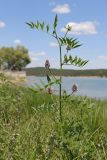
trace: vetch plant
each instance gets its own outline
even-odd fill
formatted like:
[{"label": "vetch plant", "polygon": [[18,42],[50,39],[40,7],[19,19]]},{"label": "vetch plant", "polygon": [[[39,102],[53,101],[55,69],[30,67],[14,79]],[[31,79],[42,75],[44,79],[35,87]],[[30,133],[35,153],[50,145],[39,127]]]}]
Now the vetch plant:
[{"label": "vetch plant", "polygon": [[[32,29],[36,29],[45,32],[51,36],[56,39],[57,42],[59,47],[59,51],[60,59],[59,58],[60,66],[60,78],[58,81],[54,76],[54,81],[52,82],[50,77],[47,74],[47,79],[49,84],[43,86],[45,87],[45,88],[50,86],[55,83],[58,84],[59,84],[59,108],[60,118],[62,121],[62,70],[64,65],[72,65],[80,67],[82,67],[87,64],[88,61],[87,60],[83,60],[77,56],[73,57],[71,51],[76,48],[81,46],[81,45],[77,39],[68,36],[68,33],[72,31],[72,27],[68,25],[69,26],[65,27],[66,29],[66,31],[63,37],[59,36],[57,30],[58,21],[58,17],[56,14],[52,27],[49,26],[49,24],[44,24],[46,23],[42,22],[37,21],[36,23],[30,22],[25,23]],[[50,64],[48,60],[46,60],[45,67],[47,69],[51,72],[50,68]],[[63,56],[62,50],[62,46],[63,47],[66,46],[66,52]],[[77,89],[75,86],[72,89],[74,93]],[[70,54],[67,53],[70,52]],[[43,85],[43,82],[42,83]]]},{"label": "vetch plant", "polygon": [[73,84],[72,89],[72,94],[75,92],[77,92],[78,88],[77,84]]},{"label": "vetch plant", "polygon": [[46,60],[45,64],[45,68],[48,69],[49,69],[50,65],[49,60]]}]

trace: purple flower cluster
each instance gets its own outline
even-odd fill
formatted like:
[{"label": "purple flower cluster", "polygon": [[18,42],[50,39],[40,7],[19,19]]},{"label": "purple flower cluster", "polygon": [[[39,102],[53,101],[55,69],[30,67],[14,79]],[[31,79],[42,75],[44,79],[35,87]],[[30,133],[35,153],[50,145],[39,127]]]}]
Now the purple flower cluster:
[{"label": "purple flower cluster", "polygon": [[75,84],[73,84],[72,89],[72,93],[77,92],[78,88],[79,87]]},{"label": "purple flower cluster", "polygon": [[49,60],[46,60],[45,63],[45,68],[48,69],[50,68],[50,64]]}]

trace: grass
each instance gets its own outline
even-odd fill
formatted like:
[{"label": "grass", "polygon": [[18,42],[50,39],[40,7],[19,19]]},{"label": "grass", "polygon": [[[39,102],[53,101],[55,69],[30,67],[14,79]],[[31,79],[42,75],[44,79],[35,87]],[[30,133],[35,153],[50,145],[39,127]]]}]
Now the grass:
[{"label": "grass", "polygon": [[9,82],[5,82],[0,84],[0,160],[97,160],[107,160],[107,100],[98,100],[92,99],[85,97],[79,97],[73,96],[67,99],[63,99],[63,107],[62,112],[63,118],[63,122],[59,122],[59,114],[58,97],[46,94],[47,93],[35,93],[29,89],[17,86]]}]

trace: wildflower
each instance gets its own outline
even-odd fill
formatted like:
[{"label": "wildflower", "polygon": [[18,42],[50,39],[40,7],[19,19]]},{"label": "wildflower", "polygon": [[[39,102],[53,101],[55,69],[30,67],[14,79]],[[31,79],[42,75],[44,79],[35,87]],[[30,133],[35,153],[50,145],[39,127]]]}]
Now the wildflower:
[{"label": "wildflower", "polygon": [[47,91],[48,94],[52,94],[52,89],[49,87]]},{"label": "wildflower", "polygon": [[72,93],[77,92],[78,88],[79,87],[75,84],[73,84],[72,89]]},{"label": "wildflower", "polygon": [[67,53],[70,49],[71,51],[71,47],[69,46],[66,47]]},{"label": "wildflower", "polygon": [[45,68],[48,69],[49,69],[50,65],[49,60],[46,60],[45,64]]},{"label": "wildflower", "polygon": [[71,31],[72,27],[72,26],[69,25],[66,27],[67,31]]}]

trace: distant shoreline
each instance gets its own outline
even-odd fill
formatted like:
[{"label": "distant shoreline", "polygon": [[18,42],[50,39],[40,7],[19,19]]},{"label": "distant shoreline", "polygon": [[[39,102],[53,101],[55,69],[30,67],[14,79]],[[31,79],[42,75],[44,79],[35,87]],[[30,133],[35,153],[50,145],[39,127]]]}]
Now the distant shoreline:
[{"label": "distant shoreline", "polygon": [[[107,77],[94,76],[64,76],[64,75],[61,77],[65,77],[78,78],[107,78]],[[45,76],[37,75],[27,75],[27,77],[31,76],[40,77],[46,77],[46,74]],[[58,75],[55,77],[60,77]]]},{"label": "distant shoreline", "polygon": [[76,78],[74,77],[85,78],[107,78],[106,76],[100,77],[102,76],[62,76],[65,77],[72,77]]},{"label": "distant shoreline", "polygon": [[[106,78],[107,76],[107,69],[93,69],[81,70],[67,69],[63,69],[62,72],[62,76],[69,77],[79,77],[86,78],[84,77],[89,78],[98,78],[98,77],[102,78]],[[39,76],[43,77],[41,76],[46,76],[48,72],[48,75],[50,75],[50,71],[49,73],[44,67],[37,67],[35,68],[25,68],[24,70],[26,71],[26,75],[29,76]],[[58,69],[54,69],[52,68],[51,70],[52,74],[56,76],[60,76],[60,70]]]}]

